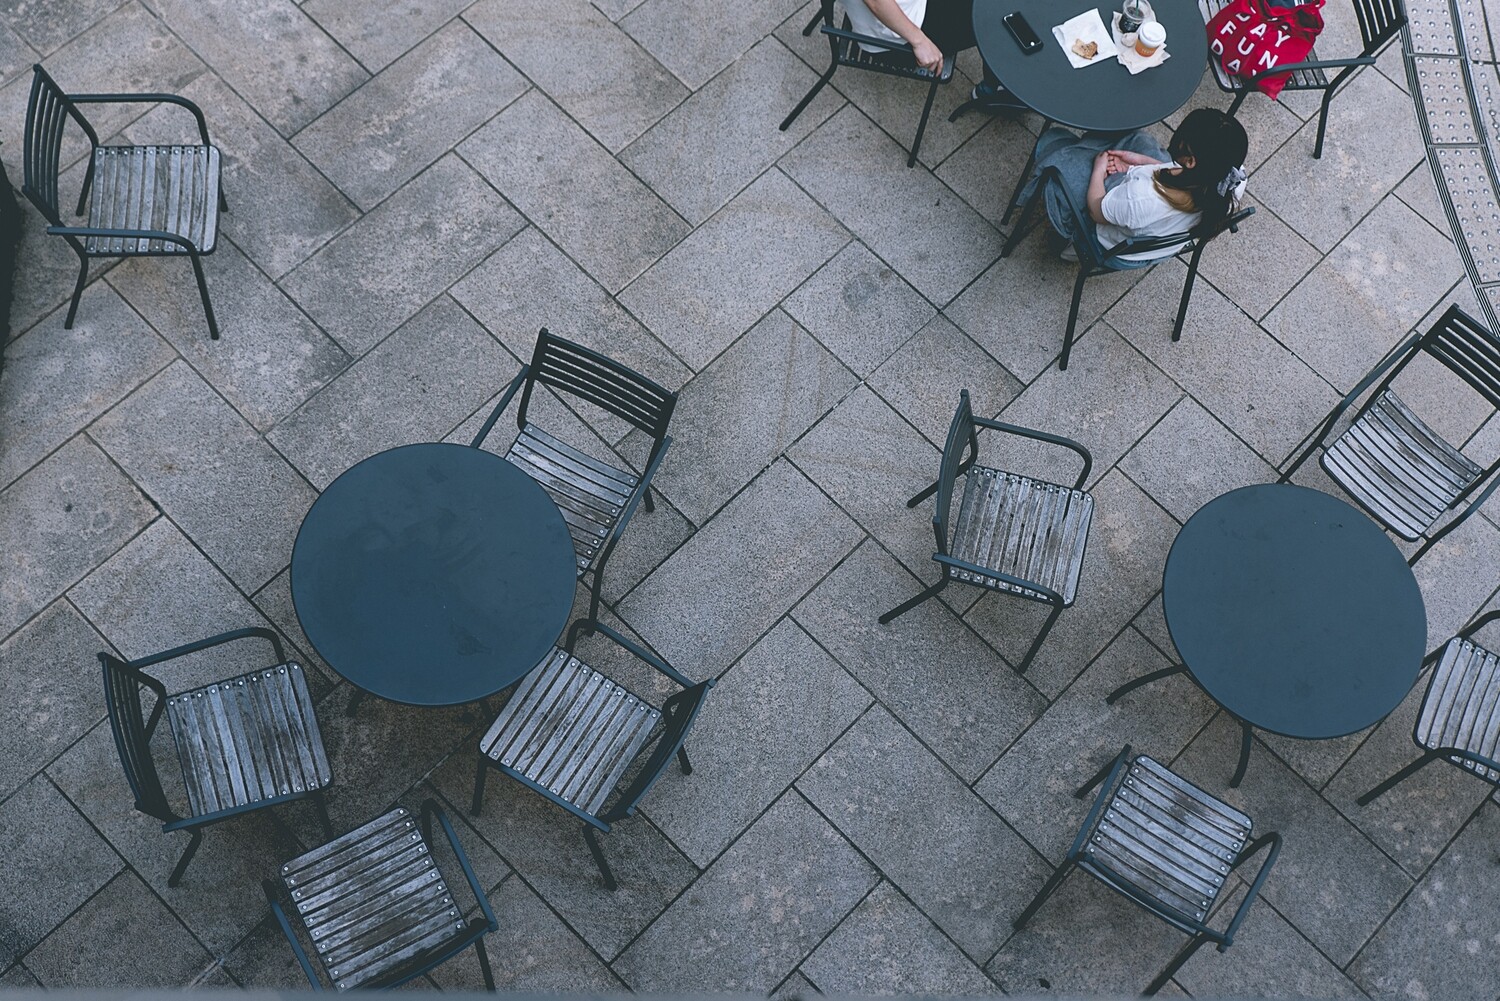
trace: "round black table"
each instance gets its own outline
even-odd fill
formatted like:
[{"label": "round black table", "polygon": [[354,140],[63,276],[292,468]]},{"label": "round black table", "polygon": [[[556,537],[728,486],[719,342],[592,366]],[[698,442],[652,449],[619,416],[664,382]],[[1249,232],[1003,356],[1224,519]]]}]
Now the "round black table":
[{"label": "round black table", "polygon": [[1394,710],[1415,682],[1426,646],[1426,619],[1422,594],[1400,551],[1375,523],[1350,505],[1319,491],[1294,485],[1266,484],[1236,489],[1206,504],[1185,523],[1169,552],[1163,582],[1163,607],[1169,631],[1187,670],[1207,693],[1242,722],[1242,755],[1231,785],[1238,785],[1247,764],[1250,725],[1291,737],[1313,739],[1343,736],[1373,725]]},{"label": "round black table", "polygon": [[[1086,131],[1128,132],[1160,122],[1185,104],[1198,87],[1207,65],[1207,44],[1204,20],[1195,0],[1151,0],[1156,19],[1166,28],[1169,60],[1133,76],[1117,59],[1109,59],[1075,70],[1050,29],[1089,9],[1087,0],[974,0],[973,25],[980,52],[1005,89],[1025,105],[1051,121]],[[1044,47],[1030,55],[1023,54],[1001,19],[1016,10],[1022,13],[1041,39]],[[1107,31],[1119,3],[1096,5]]]},{"label": "round black table", "polygon": [[390,449],[359,462],[333,481],[307,512],[294,545],[290,583],[296,614],[310,642],[333,670],[362,690],[396,702],[426,706],[451,705],[480,699],[509,685],[540,661],[562,632],[573,605],[576,577],[574,549],[561,513],[543,489],[521,470],[493,453],[457,444],[421,443]]}]

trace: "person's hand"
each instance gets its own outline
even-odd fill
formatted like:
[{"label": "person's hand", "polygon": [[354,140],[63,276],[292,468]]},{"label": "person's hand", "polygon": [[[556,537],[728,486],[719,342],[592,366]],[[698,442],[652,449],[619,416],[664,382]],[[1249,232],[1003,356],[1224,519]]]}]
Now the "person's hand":
[{"label": "person's hand", "polygon": [[1120,157],[1117,151],[1106,151],[1107,158],[1106,171],[1106,175],[1112,175],[1128,171],[1132,165]]},{"label": "person's hand", "polygon": [[1137,152],[1126,150],[1108,150],[1109,155],[1127,166],[1135,166],[1155,164],[1161,162],[1151,157]]},{"label": "person's hand", "polygon": [[1113,155],[1112,151],[1102,151],[1096,155],[1093,164],[1093,172],[1095,175],[1102,176],[1112,172],[1111,168],[1113,161]]},{"label": "person's hand", "polygon": [[943,65],[943,52],[924,35],[918,40],[912,44],[914,56],[918,65],[935,76],[941,76]]}]

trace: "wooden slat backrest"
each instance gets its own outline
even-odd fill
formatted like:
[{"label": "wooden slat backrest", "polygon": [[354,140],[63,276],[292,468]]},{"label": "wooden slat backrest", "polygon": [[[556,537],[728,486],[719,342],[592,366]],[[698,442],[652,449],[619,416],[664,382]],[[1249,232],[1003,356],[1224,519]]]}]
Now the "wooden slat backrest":
[{"label": "wooden slat backrest", "polygon": [[1456,374],[1487,399],[1493,407],[1500,408],[1500,338],[1473,319],[1457,306],[1452,306],[1421,339],[1419,347]]},{"label": "wooden slat backrest", "polygon": [[83,128],[93,146],[98,146],[98,137],[91,126],[52,78],[39,65],[34,67],[34,76],[28,105],[24,137],[23,191],[52,225],[61,225],[58,197],[58,180],[61,168],[61,150],[66,121],[69,115]]},{"label": "wooden slat backrest", "polygon": [[658,445],[665,436],[678,396],[651,380],[606,356],[541,329],[539,334],[517,415],[518,427],[524,428],[527,409],[534,385],[538,383],[590,403],[619,417],[649,435]]},{"label": "wooden slat backrest", "polygon": [[[165,690],[159,686],[149,686],[142,681],[146,676],[111,655],[101,652],[98,656],[102,665],[106,705],[120,760],[139,810],[167,822],[178,819],[168,804],[149,746],[150,735],[165,706]],[[157,700],[148,717],[145,713],[142,700],[143,690],[151,687]]]}]

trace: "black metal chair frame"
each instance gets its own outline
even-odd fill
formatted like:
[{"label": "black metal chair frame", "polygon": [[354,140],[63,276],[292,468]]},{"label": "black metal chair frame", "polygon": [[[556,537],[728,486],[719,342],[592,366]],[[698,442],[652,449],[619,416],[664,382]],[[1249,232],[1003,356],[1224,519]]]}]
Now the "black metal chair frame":
[{"label": "black metal chair frame", "polygon": [[[1055,166],[1043,169],[1033,194],[1027,201],[1019,221],[1002,249],[1001,258],[1007,257],[1041,220],[1043,200],[1047,184],[1053,184],[1062,195],[1072,217],[1073,243],[1078,255],[1078,272],[1075,280],[1059,366],[1060,371],[1067,369],[1085,282],[1089,278],[1129,269],[1150,267],[1171,256],[1184,260],[1188,269],[1172,333],[1172,342],[1180,340],[1202,253],[1209,242],[1225,231],[1238,232],[1238,226],[1256,212],[1254,207],[1242,208],[1216,223],[1203,223],[1189,231],[1165,236],[1126,240],[1113,248],[1105,249],[1089,238],[1081,221],[1088,218],[1062,182],[1060,172]],[[1148,263],[1122,261],[1125,255],[1163,251],[1174,247],[1178,249]],[[1012,208],[1031,170],[1030,161],[1012,197]]]},{"label": "black metal chair frame", "polygon": [[[1114,705],[1120,698],[1141,687],[1172,676],[1186,673],[1197,685],[1197,679],[1193,677],[1187,666],[1179,663],[1140,676],[1124,683],[1112,691],[1105,699],[1106,705]],[[1250,723],[1221,706],[1222,711],[1235,720],[1241,730],[1240,749],[1236,767],[1229,783],[1229,788],[1239,788],[1247,769],[1252,747],[1253,728]]]},{"label": "black metal chair frame", "polygon": [[[251,627],[227,632],[128,662],[103,652],[97,654],[103,668],[106,705],[119,756],[135,801],[136,809],[161,821],[163,832],[190,831],[191,838],[168,881],[168,887],[176,887],[202,842],[202,828],[252,811],[301,799],[312,799],[325,835],[333,836],[322,789],[313,789],[277,796],[236,807],[199,816],[180,816],[169,804],[150,749],[150,741],[166,709],[168,694],[163,684],[142,669],[244,638],[260,638],[271,642],[278,665],[288,663],[280,640],[269,628]],[[143,688],[152,691],[156,701],[149,714],[144,717],[140,695]]]},{"label": "black metal chair frame", "polygon": [[[949,518],[955,480],[975,464],[978,454],[978,434],[980,430],[990,430],[1059,446],[1076,452],[1084,463],[1072,489],[1081,490],[1092,469],[1092,456],[1083,445],[1066,437],[974,416],[967,389],[961,391],[961,398],[944,446],[938,479],[906,502],[909,510],[936,493],[935,513],[932,520],[937,550],[931,558],[941,566],[941,574],[937,582],[881,616],[878,622],[885,624],[940,593],[957,572],[994,579],[1024,590],[1004,593],[1051,605],[1051,610],[1040,631],[1016,669],[1019,674],[1026,671],[1066,605],[1062,595],[1048,587],[996,570],[965,562],[950,555]],[[1024,591],[1035,592],[1040,597],[1030,598]],[[967,458],[959,458],[967,447]]]},{"label": "black metal chair frame", "polygon": [[1147,996],[1155,995],[1205,943],[1214,942],[1220,953],[1226,952],[1278,857],[1282,842],[1280,834],[1273,832],[1263,835],[1244,847],[1229,868],[1232,872],[1263,849],[1269,848],[1269,852],[1226,928],[1222,932],[1211,928],[1207,924],[1136,891],[1129,881],[1095,859],[1090,859],[1084,850],[1090,835],[1114,792],[1124,770],[1133,759],[1130,745],[1126,745],[1117,756],[1074,793],[1076,799],[1083,800],[1092,789],[1099,788],[1093,804],[1066,857],[1045,883],[1040,891],[1012,925],[1017,932],[1023,928],[1075,867],[1089,873],[1110,888],[1176,928],[1193,936],[1143,992]]},{"label": "black metal chair frame", "polygon": [[[85,133],[92,147],[75,215],[83,215],[91,188],[100,141],[97,133],[78,108],[80,104],[151,103],[178,105],[193,114],[204,146],[211,146],[205,116],[194,102],[176,95],[157,93],[121,94],[66,94],[39,64],[35,66],[27,114],[24,141],[24,193],[49,223],[46,233],[63,237],[80,259],[80,270],[64,325],[71,330],[88,275],[90,257],[176,257],[185,252],[191,262],[212,339],[220,337],[200,259],[214,250],[200,251],[190,240],[177,234],[158,230],[131,230],[63,225],[58,197],[58,182],[61,169],[61,146],[67,118],[71,117]],[[85,242],[89,238],[132,240],[135,250],[90,251]],[[220,182],[218,194],[218,211],[230,211]],[[180,250],[151,250],[148,241],[157,241]]]},{"label": "black metal chair frame", "polygon": [[[1322,158],[1329,106],[1335,93],[1361,67],[1375,64],[1381,51],[1398,36],[1408,19],[1401,0],[1352,0],[1364,45],[1358,57],[1325,60],[1319,59],[1283,65],[1258,73],[1247,79],[1235,77],[1233,86],[1227,86],[1211,62],[1217,58],[1210,50],[1210,72],[1222,92],[1235,94],[1227,113],[1233,117],[1248,95],[1258,91],[1253,84],[1264,78],[1289,73],[1294,74],[1284,87],[1286,91],[1323,91],[1313,158]],[[1297,77],[1298,73],[1314,75],[1322,80]],[[1199,4],[1204,8],[1205,20],[1212,15],[1206,5]],[[1330,78],[1327,73],[1330,69],[1339,71]]]},{"label": "black metal chair frame", "polygon": [[[421,831],[428,845],[432,846],[432,818],[437,818],[485,919],[481,922],[466,921],[468,927],[465,933],[427,957],[418,959],[414,968],[403,970],[372,985],[361,985],[382,989],[395,988],[425,974],[471,946],[476,950],[486,988],[493,992],[495,988],[490,962],[483,942],[483,936],[498,930],[498,922],[491,905],[475,874],[453,826],[445,812],[433,798],[423,801],[421,812]],[[312,990],[321,992],[326,989],[317,976],[314,967],[292,928],[274,881],[267,879],[261,883],[272,913],[282,932],[291,946]]]},{"label": "black metal chair frame", "polygon": [[[830,45],[830,66],[778,127],[785,132],[831,79],[840,65],[930,83],[922,112],[907,162],[909,169],[915,165],[938,87],[951,81],[954,71],[954,54],[944,52],[942,74],[935,75],[917,65],[910,44],[854,32],[846,15],[841,28],[833,24],[834,0],[822,0],[820,8],[801,32],[808,37],[819,24]],[[867,51],[857,46],[870,46]]]},{"label": "black metal chair frame", "polygon": [[666,433],[677,401],[677,394],[602,354],[555,335],[542,328],[530,363],[522,366],[470,444],[479,449],[518,391],[522,392],[516,415],[517,432],[524,431],[529,404],[537,384],[581,399],[619,417],[651,437],[652,447],[638,482],[591,567],[578,575],[592,574],[589,620],[597,620],[605,566],[640,502],[648,513],[655,510],[649,487],[673,439]]},{"label": "black metal chair frame", "polygon": [[[1407,364],[1421,352],[1431,356],[1464,381],[1500,412],[1500,339],[1454,305],[1426,332],[1414,334],[1399,344],[1335,406],[1306,447],[1278,479],[1286,484],[1325,439],[1335,424],[1357,399],[1368,392],[1368,397],[1351,418],[1357,422],[1391,385]],[[1478,477],[1456,497],[1448,510],[1453,510],[1488,481],[1465,509],[1437,531],[1432,533],[1407,561],[1413,566],[1429,549],[1481,508],[1500,485],[1500,457]],[[1374,517],[1358,497],[1348,495]]]},{"label": "black metal chair frame", "polygon": [[[1421,722],[1432,693],[1431,678],[1429,678],[1429,686],[1424,695],[1413,729],[1413,740],[1422,751],[1421,755],[1355,800],[1359,806],[1366,806],[1434,760],[1460,758],[1486,770],[1480,777],[1500,787],[1500,782],[1489,777],[1491,772],[1500,773],[1500,762],[1463,748],[1447,747],[1429,749],[1423,745],[1419,737]],[[1484,626],[1500,619],[1500,609],[1476,618],[1461,630],[1454,639],[1468,641]],[[1424,671],[1439,661],[1449,644],[1445,643],[1426,657],[1422,664]]]},{"label": "black metal chair frame", "polygon": [[[488,772],[494,768],[560,806],[583,822],[583,836],[608,890],[615,891],[617,882],[598,842],[596,831],[608,834],[613,824],[634,815],[640,801],[662,776],[674,756],[685,776],[693,773],[685,742],[701,707],[703,698],[716,682],[711,678],[695,683],[664,660],[603,623],[588,619],[579,619],[570,628],[564,649],[571,657],[579,635],[584,631],[602,634],[630,654],[681,686],[683,690],[667,699],[662,708],[662,723],[652,738],[655,742],[640,768],[611,804],[597,815],[584,811],[520,772],[490,759],[483,751],[479,753],[470,812],[472,816],[480,815]],[[683,705],[688,707],[685,713],[674,711]],[[646,755],[646,747],[636,756]]]}]

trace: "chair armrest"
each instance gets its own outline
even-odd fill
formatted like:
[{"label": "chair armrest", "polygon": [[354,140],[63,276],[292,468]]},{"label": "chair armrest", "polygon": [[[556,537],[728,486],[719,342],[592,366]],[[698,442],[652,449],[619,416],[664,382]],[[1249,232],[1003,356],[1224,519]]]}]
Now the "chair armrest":
[{"label": "chair armrest", "polygon": [[275,886],[270,879],[264,879],[261,884],[273,915],[290,945],[313,991],[321,992],[323,988],[317,977],[306,953],[291,928],[286,915],[279,901]]},{"label": "chair armrest", "polygon": [[434,798],[428,798],[423,801],[421,809],[421,821],[424,838],[428,841],[430,851],[432,842],[431,821],[435,815],[441,826],[487,922],[488,929],[493,932],[498,930],[498,922],[486,895],[478,881],[465,852],[446,813]]},{"label": "chair armrest", "polygon": [[1477,631],[1490,623],[1500,619],[1500,608],[1479,616],[1461,629],[1458,635],[1468,641]]},{"label": "chair armrest", "polygon": [[1131,746],[1126,744],[1108,767],[1108,772],[1100,785],[1094,801],[1069,852],[1069,858],[1077,858],[1082,851],[1089,832],[1097,821],[1098,817],[1111,793],[1119,773],[1128,761],[1131,753]]},{"label": "chair armrest", "polygon": [[1500,476],[1495,476],[1496,467],[1492,467],[1488,474],[1491,482],[1467,506],[1462,513],[1454,517],[1438,531],[1429,536],[1417,555],[1421,555],[1464,522],[1474,513],[1483,506],[1500,485]]},{"label": "chair armrest", "polygon": [[530,366],[524,364],[504,392],[499,402],[471,442],[471,447],[480,448],[500,416],[510,403],[515,394],[525,382],[530,373]]},{"label": "chair armrest", "polygon": [[1419,333],[1410,336],[1399,344],[1345,396],[1333,409],[1311,439],[1307,448],[1299,455],[1290,468],[1295,469],[1322,443],[1338,419],[1354,401],[1370,389],[1394,366],[1406,355],[1416,350],[1423,335]]},{"label": "chair armrest", "polygon": [[1081,490],[1092,468],[1092,458],[1087,448],[1080,443],[1066,437],[993,420],[975,417],[975,424],[988,429],[1062,446],[1075,452],[1083,459],[1083,468],[1078,477],[1073,489]]},{"label": "chair armrest", "polygon": [[617,631],[602,622],[580,619],[569,629],[568,646],[570,650],[580,630],[590,628],[603,634],[629,653],[636,657],[685,688],[691,688],[697,683],[681,673],[660,657],[627,638]]},{"label": "chair armrest", "polygon": [[1370,65],[1377,63],[1375,56],[1360,56],[1345,59],[1317,60],[1281,65],[1262,71],[1244,79],[1246,84],[1252,84],[1267,77],[1303,70],[1324,69],[1334,69]]},{"label": "chair armrest", "polygon": [[992,578],[1022,588],[1042,594],[1049,602],[1059,607],[1064,607],[1061,595],[1046,586],[1025,580],[1004,572],[978,566],[943,553],[933,553],[933,559],[943,565],[968,572],[977,576]]},{"label": "chair armrest", "polygon": [[623,533],[625,528],[645,494],[672,442],[671,436],[664,436],[631,495],[602,550],[594,569],[595,574],[601,574],[604,566]]},{"label": "chair armrest", "polygon": [[1244,850],[1235,860],[1230,869],[1237,868],[1262,849],[1269,846],[1270,852],[1262,864],[1248,891],[1238,907],[1234,916],[1223,934],[1223,938],[1217,948],[1221,952],[1225,951],[1232,943],[1235,933],[1258,895],[1265,880],[1278,857],[1282,842],[1281,835],[1275,831],[1259,838]]},{"label": "chair armrest", "polygon": [[171,243],[196,253],[198,249],[195,244],[181,235],[158,230],[134,230],[86,227],[49,226],[46,231],[50,235],[148,240],[153,239]]},{"label": "chair armrest", "polygon": [[197,104],[188,99],[176,95],[157,93],[141,93],[137,94],[78,94],[68,95],[68,100],[76,104],[81,103],[162,103],[173,104],[187,109],[192,113],[196,121],[204,145],[210,145],[205,116]]},{"label": "chair armrest", "polygon": [[272,645],[278,664],[287,662],[284,648],[274,631],[263,627],[249,627],[227,632],[186,644],[155,654],[128,662],[127,667],[138,669],[245,638],[260,638],[268,640]]},{"label": "chair armrest", "polygon": [[[824,35],[857,43],[864,47],[872,56],[881,54],[878,50],[886,50],[890,52],[914,55],[914,51],[911,45],[903,41],[894,41],[825,25],[820,29]],[[943,79],[951,77],[954,55],[945,51],[943,64],[946,74]],[[924,77],[933,77],[934,74],[922,67],[917,67],[917,72]]]}]

